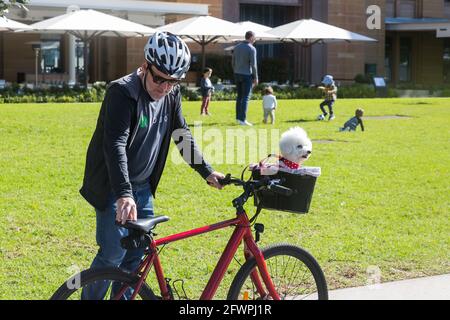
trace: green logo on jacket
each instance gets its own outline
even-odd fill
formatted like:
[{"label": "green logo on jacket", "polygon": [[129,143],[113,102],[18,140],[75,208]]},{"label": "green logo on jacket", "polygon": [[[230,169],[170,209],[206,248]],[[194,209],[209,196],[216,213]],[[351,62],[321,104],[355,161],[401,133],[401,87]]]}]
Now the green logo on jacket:
[{"label": "green logo on jacket", "polygon": [[141,128],[145,128],[148,127],[149,121],[147,116],[143,115],[142,114],[139,121],[139,125]]}]

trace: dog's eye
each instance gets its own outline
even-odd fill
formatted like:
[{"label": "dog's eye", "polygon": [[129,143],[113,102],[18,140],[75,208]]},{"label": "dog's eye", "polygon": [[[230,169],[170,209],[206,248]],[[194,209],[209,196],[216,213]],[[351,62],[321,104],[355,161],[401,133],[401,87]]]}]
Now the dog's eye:
[{"label": "dog's eye", "polygon": [[304,147],[302,145],[298,145],[297,147],[298,149],[302,149]]}]

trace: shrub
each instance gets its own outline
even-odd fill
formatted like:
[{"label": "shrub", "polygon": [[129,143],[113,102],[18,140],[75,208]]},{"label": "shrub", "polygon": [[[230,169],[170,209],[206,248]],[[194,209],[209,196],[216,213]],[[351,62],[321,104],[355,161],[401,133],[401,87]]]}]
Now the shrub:
[{"label": "shrub", "polygon": [[56,102],[60,103],[71,102],[99,102],[103,101],[106,90],[106,83],[95,83],[93,87],[86,90],[77,86],[70,88],[66,85],[59,87],[51,87],[47,89],[38,88],[34,90],[29,88],[14,84],[0,91],[0,103],[39,103]]},{"label": "shrub", "polygon": [[289,77],[288,70],[288,64],[287,60],[285,60],[274,58],[264,58],[259,65],[260,81],[267,82],[276,81],[279,83],[286,83]]},{"label": "shrub", "polygon": [[370,84],[372,83],[372,79],[370,75],[368,75],[358,74],[354,79],[355,83],[364,84]]}]

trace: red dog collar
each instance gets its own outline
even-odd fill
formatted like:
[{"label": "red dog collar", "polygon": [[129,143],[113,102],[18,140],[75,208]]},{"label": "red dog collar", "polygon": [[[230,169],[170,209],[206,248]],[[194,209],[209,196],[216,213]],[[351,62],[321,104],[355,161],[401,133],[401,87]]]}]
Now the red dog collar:
[{"label": "red dog collar", "polygon": [[279,161],[282,161],[288,168],[293,169],[299,169],[299,164],[291,161],[283,157],[279,159],[281,160]]}]

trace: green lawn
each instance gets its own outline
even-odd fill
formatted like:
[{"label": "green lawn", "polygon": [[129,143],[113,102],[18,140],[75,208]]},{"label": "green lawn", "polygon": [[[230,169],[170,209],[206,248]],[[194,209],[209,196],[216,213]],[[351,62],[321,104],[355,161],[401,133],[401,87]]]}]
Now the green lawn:
[{"label": "green lawn", "polygon": [[[259,220],[267,226],[261,240],[263,245],[286,241],[302,246],[315,256],[324,270],[330,289],[367,284],[367,269],[380,268],[382,281],[450,273],[449,142],[450,99],[403,99],[343,100],[336,103],[337,120],[331,123],[313,121],[319,112],[318,100],[280,101],[275,128],[281,131],[297,124],[305,128],[313,140],[334,140],[334,143],[315,143],[313,155],[306,165],[322,167],[322,176],[318,179],[310,213],[306,215],[264,211]],[[83,269],[88,267],[97,250],[95,239],[95,215],[92,208],[82,199],[78,192],[82,179],[86,149],[96,123],[100,104],[23,104],[19,105],[0,105],[0,252],[0,299],[46,299],[77,267]],[[232,186],[220,192],[209,188],[199,176],[185,164],[177,165],[169,160],[155,201],[156,213],[169,215],[172,220],[157,229],[161,236],[231,218],[235,213],[229,203],[240,191]],[[162,260],[167,277],[184,279],[188,296],[197,299],[232,231],[228,229],[175,243],[164,249]],[[200,102],[185,102],[184,112],[189,124],[203,119],[203,135],[216,128],[224,134],[226,129],[239,129],[234,124],[234,102],[212,102],[212,118],[199,117]],[[336,131],[361,105],[368,116],[391,115],[405,115],[411,118],[365,120],[366,132],[342,133]],[[248,119],[258,124],[262,119],[261,101],[252,101]],[[243,164],[213,164],[216,170],[237,175],[242,171]],[[219,298],[223,296],[238,267],[234,261],[219,293]],[[267,129],[272,127],[259,124],[248,130]],[[203,149],[211,149],[214,142],[203,141]],[[259,160],[257,155],[249,154],[246,161]],[[250,202],[246,209],[255,212]]]}]

